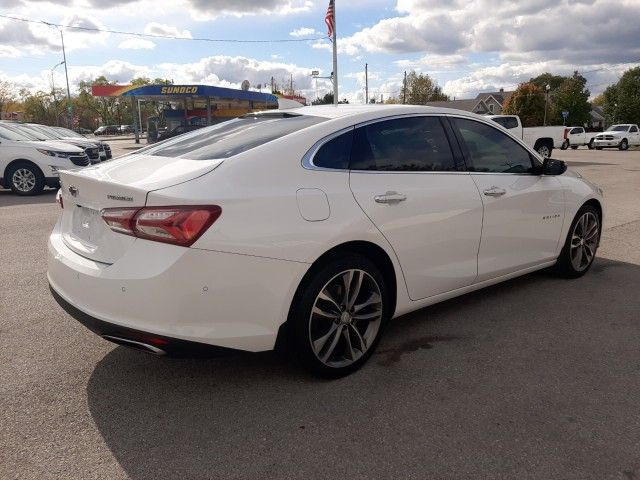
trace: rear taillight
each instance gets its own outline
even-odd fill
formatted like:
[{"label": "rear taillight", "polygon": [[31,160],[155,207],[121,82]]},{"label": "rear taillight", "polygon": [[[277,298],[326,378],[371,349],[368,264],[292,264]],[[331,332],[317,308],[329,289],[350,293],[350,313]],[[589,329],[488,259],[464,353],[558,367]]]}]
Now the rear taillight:
[{"label": "rear taillight", "polygon": [[564,132],[564,139],[567,139],[568,135],[570,129],[565,129]]},{"label": "rear taillight", "polygon": [[222,210],[220,206],[181,206],[130,208],[111,208],[102,210],[102,218],[113,231],[150,240],[184,246],[190,246],[218,219]]},{"label": "rear taillight", "polygon": [[63,209],[64,208],[62,195],[61,193],[61,189],[59,189],[56,194],[55,200],[58,205]]}]

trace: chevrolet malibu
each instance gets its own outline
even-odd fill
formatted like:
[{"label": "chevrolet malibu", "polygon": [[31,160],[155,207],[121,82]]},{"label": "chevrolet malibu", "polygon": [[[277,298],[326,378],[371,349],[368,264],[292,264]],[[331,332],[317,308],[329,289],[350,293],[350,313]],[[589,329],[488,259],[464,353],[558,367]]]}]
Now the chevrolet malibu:
[{"label": "chevrolet malibu", "polygon": [[298,362],[319,376],[338,377],[356,370],[372,355],[389,319],[435,303],[550,266],[561,276],[576,278],[588,272],[599,244],[603,214],[602,191],[570,170],[560,161],[540,158],[531,148],[490,120],[462,111],[414,106],[325,106],[250,114],[158,143],[116,160],[77,171],[62,171],[58,202],[64,209],[49,239],[48,278],[53,295],[66,311],[106,340],[158,354],[190,351],[206,347],[262,351],[284,346]]}]

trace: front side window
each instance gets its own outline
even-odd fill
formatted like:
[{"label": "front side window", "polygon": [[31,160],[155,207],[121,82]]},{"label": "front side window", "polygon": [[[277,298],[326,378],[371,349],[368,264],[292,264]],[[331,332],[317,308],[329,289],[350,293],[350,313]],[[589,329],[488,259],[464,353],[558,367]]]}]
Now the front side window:
[{"label": "front side window", "polygon": [[633,125],[630,129],[630,133],[631,132],[635,133],[638,132],[638,127],[634,126]]},{"label": "front side window", "polygon": [[576,128],[572,129],[570,133],[572,134],[576,134],[583,133],[583,129],[581,128]]},{"label": "front side window", "polygon": [[454,159],[445,131],[438,117],[423,116],[393,119],[374,123],[360,127],[355,130],[351,158],[351,170],[398,171],[452,171],[456,170]]},{"label": "front side window", "polygon": [[139,150],[134,154],[141,154],[197,160],[224,159],[228,158],[326,120],[326,118],[306,115],[298,115],[286,113],[270,113],[268,114],[251,114],[211,126],[194,130]]},{"label": "front side window", "polygon": [[486,124],[467,119],[455,118],[454,122],[463,140],[468,170],[478,172],[509,173],[532,173],[534,165],[532,158],[528,151],[503,132]]}]

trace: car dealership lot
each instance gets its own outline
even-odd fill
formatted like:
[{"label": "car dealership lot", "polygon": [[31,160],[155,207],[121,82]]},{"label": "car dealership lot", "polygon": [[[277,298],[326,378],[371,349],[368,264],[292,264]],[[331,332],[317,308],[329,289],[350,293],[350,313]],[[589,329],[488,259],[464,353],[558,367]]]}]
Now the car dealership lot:
[{"label": "car dealership lot", "polygon": [[[554,151],[554,155],[603,187],[607,204],[602,247],[591,272],[581,279],[567,282],[540,272],[422,310],[392,322],[373,359],[361,371],[338,381],[319,381],[294,368],[274,354],[244,354],[210,359],[175,359],[152,357],[105,342],[68,317],[50,297],[46,279],[46,240],[59,211],[52,191],[26,200],[0,190],[0,394],[0,477],[15,478],[352,478],[640,478],[640,295],[640,151],[579,151]],[[125,152],[134,144],[120,141],[111,145]]]}]

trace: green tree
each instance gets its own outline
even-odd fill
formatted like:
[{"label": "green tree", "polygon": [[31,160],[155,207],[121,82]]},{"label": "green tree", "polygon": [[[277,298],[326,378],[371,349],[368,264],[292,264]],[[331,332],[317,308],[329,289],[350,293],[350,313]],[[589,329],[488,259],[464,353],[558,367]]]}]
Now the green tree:
[{"label": "green tree", "polygon": [[636,67],[630,69],[625,72],[617,83],[608,87],[603,94],[604,98],[604,110],[609,122],[614,123],[640,123],[640,67]]},{"label": "green tree", "polygon": [[528,82],[540,87],[544,91],[548,84],[551,92],[557,90],[568,77],[552,74],[547,72],[535,77],[531,78]]},{"label": "green tree", "polygon": [[[312,105],[334,104],[334,95],[332,92],[326,94],[321,98],[317,98],[316,100],[312,101]],[[343,100],[337,102],[340,104],[347,104],[349,103],[347,99],[343,99]]]},{"label": "green tree", "polygon": [[512,94],[503,107],[503,113],[510,115],[518,115],[524,127],[543,125],[545,102],[545,95],[542,88],[532,83],[524,83],[519,85],[515,92]]},{"label": "green tree", "polygon": [[406,83],[402,88],[400,94],[400,98],[406,101],[407,104],[422,105],[432,101],[444,101],[449,100],[449,97],[443,93],[441,88],[429,75],[423,74],[418,74],[413,70],[406,76]]},{"label": "green tree", "polygon": [[[550,119],[552,124],[583,125],[589,122],[590,116],[591,106],[588,100],[590,95],[589,91],[586,87],[587,79],[575,71],[572,77],[567,77],[553,93],[552,98],[553,107],[552,114],[546,118]],[[568,111],[569,113],[565,123],[561,113],[563,111]]]}]

